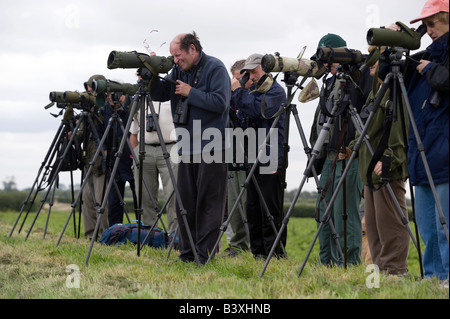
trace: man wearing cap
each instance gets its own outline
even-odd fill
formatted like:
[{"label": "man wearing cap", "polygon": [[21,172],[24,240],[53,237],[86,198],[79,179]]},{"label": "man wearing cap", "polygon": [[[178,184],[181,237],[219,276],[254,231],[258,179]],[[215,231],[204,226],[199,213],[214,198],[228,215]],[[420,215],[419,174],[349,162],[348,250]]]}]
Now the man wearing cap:
[{"label": "man wearing cap", "polygon": [[[283,158],[284,124],[285,115],[283,111],[276,126],[278,139],[272,138],[266,148],[266,154],[277,150],[277,154],[271,154],[272,162],[260,163],[259,168],[254,171],[258,186],[251,182],[248,186],[247,193],[247,214],[250,236],[250,249],[255,258],[267,258],[277,236],[268,217],[258,193],[256,185],[260,189],[276,229],[280,229],[283,216],[283,211],[281,202],[283,189],[282,178]],[[249,155],[252,151],[257,155],[260,143],[265,143],[265,139],[276,117],[277,113],[286,103],[286,93],[279,83],[274,80],[271,75],[264,72],[261,66],[262,54],[253,54],[247,58],[241,73],[246,72],[252,84],[249,90],[242,86],[238,79],[233,78],[231,82],[232,94],[232,102],[237,106],[242,129],[254,130],[257,137],[259,128],[265,132],[263,141],[259,140],[253,147],[258,149],[249,149]],[[281,247],[276,247],[275,256],[282,256]],[[286,243],[286,231],[282,237],[280,242],[284,247]]]},{"label": "man wearing cap", "polygon": [[[426,157],[438,199],[445,217],[446,225],[442,224],[438,211],[413,130],[409,129],[409,134],[407,159],[410,176],[410,182],[414,185],[416,218],[420,234],[425,244],[425,250],[423,256],[424,277],[438,277],[448,289],[449,269],[449,244],[444,229],[449,227],[449,98],[449,0],[429,0],[425,4],[420,15],[411,21],[411,24],[421,21],[427,28],[427,33],[433,41],[426,49],[411,56],[405,75],[405,82],[411,107]],[[400,29],[394,23],[390,28],[396,30]]]},{"label": "man wearing cap", "polygon": [[[322,265],[333,265],[344,266],[346,262],[354,265],[359,264],[362,244],[362,227],[359,210],[363,185],[358,172],[358,159],[355,158],[352,162],[345,179],[333,204],[329,220],[322,220],[331,198],[340,181],[346,163],[338,157],[339,152],[342,152],[355,137],[355,128],[349,114],[345,109],[341,114],[334,114],[334,124],[327,139],[322,147],[318,163],[323,162],[323,167],[314,165],[320,174],[320,182],[321,192],[317,195],[316,210],[316,221],[324,223],[319,236],[320,251],[319,256]],[[313,147],[322,127],[328,120],[333,106],[340,98],[341,86],[347,84],[341,82],[336,76],[339,63],[324,63],[332,77],[323,79],[324,83],[321,91],[319,104],[317,108],[311,132],[310,141]],[[350,101],[359,113],[368,94],[368,89],[371,83],[364,74],[360,79],[360,86],[364,93],[362,96],[355,88],[350,87]],[[338,35],[329,33],[320,39],[317,47],[343,48],[347,46],[346,41]],[[340,255],[341,248],[344,255],[345,261]],[[347,243],[347,252],[345,252],[345,243]],[[339,239],[339,245],[335,242]],[[334,233],[331,226],[334,226]]]}]

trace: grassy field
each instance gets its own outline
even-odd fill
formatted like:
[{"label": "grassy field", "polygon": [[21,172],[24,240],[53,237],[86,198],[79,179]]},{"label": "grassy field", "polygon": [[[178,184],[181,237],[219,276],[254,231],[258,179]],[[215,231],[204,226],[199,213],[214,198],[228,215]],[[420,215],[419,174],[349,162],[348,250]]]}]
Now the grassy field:
[{"label": "grassy field", "polygon": [[[55,246],[69,214],[53,212],[45,239],[42,238],[46,218],[42,212],[27,241],[25,236],[29,226],[25,226],[20,234],[16,233],[8,237],[18,212],[0,213],[0,299],[87,299],[98,298],[179,300],[190,299],[202,300],[233,299],[273,300],[278,299],[448,299],[448,289],[441,288],[436,281],[422,281],[416,249],[411,245],[409,260],[409,275],[401,278],[387,277],[382,274],[375,278],[373,273],[366,272],[366,265],[355,266],[344,269],[318,266],[318,241],[315,245],[301,276],[297,276],[316,232],[315,220],[291,218],[288,227],[288,243],[286,248],[289,258],[280,260],[273,258],[261,278],[264,261],[254,259],[248,252],[235,258],[219,257],[205,266],[199,267],[192,263],[186,264],[177,261],[177,251],[172,252],[166,259],[167,250],[144,248],[139,257],[133,245],[114,247],[95,244],[86,267],[84,265],[90,242],[86,239],[74,239],[72,226],[68,227],[59,246]],[[374,287],[377,278],[380,284]],[[34,216],[30,216],[28,224]]]}]

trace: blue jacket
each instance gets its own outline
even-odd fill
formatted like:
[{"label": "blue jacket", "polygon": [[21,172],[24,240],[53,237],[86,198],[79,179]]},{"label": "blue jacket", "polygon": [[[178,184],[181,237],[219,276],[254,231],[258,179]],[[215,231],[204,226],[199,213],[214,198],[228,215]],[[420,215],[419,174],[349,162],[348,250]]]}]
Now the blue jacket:
[{"label": "blue jacket", "polygon": [[[270,89],[265,93],[261,93],[257,92],[249,93],[255,89],[254,84],[248,91],[242,88],[236,89],[232,95],[232,100],[236,105],[239,110],[238,117],[243,122],[241,126],[244,130],[249,127],[253,127],[254,129],[263,128],[266,130],[266,137],[269,132],[274,120],[270,118],[280,109],[280,107],[286,103],[286,93],[279,83],[275,81]],[[278,122],[276,127],[278,130],[278,168],[283,168],[284,151],[283,147],[285,131],[285,112],[283,112]],[[264,118],[261,113],[261,108],[263,100],[263,98],[265,103]],[[258,146],[262,142],[258,140]],[[266,154],[268,155],[270,151],[268,149]]]},{"label": "blue jacket", "polygon": [[[183,71],[176,65],[167,77],[173,81],[180,80],[192,86],[192,88],[187,99],[190,106],[189,113],[189,117],[186,125],[175,124],[179,141],[184,138],[178,134],[184,129],[189,132],[190,140],[190,149],[188,153],[185,143],[178,144],[180,154],[200,154],[206,145],[211,146],[213,140],[215,150],[226,149],[225,140],[225,128],[228,127],[229,111],[231,93],[231,84],[227,69],[222,62],[218,59],[201,52],[200,58],[195,66],[190,71]],[[150,88],[150,94],[153,100],[160,101],[170,101],[173,115],[178,102],[183,98],[175,93],[175,85],[169,83],[156,78],[153,82]],[[202,133],[209,128],[213,128],[220,131],[221,135],[220,137]],[[194,124],[194,120],[199,120],[202,122]],[[201,124],[201,131],[198,130],[198,124]]]},{"label": "blue jacket", "polygon": [[[422,59],[432,61],[424,70],[421,76],[415,69],[417,64],[410,62],[410,65],[406,71],[405,80],[412,111],[424,148],[426,157],[431,173],[434,184],[449,183],[449,78],[448,33],[435,40],[425,51],[417,53],[412,57],[416,60]],[[424,166],[417,144],[412,127],[409,128],[409,145],[407,157],[408,167],[411,181],[413,185],[428,185],[429,183]],[[431,96],[438,90],[440,97],[440,104],[436,107],[430,105]]]}]

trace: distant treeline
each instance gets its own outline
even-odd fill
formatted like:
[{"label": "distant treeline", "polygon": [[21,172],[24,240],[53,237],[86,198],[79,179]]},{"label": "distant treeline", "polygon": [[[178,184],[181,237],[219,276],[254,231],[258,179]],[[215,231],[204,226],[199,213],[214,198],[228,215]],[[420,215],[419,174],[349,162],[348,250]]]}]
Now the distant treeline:
[{"label": "distant treeline", "polygon": [[[0,190],[0,212],[9,211],[19,211],[27,198],[30,190],[17,191],[19,190],[9,190],[11,191]],[[315,203],[317,194],[314,192],[302,191],[291,213],[290,217],[304,217],[313,218],[315,215]],[[78,191],[77,189],[72,196],[72,190],[66,190],[56,189],[54,202],[71,204],[74,201],[73,196],[76,198]],[[290,206],[296,192],[295,190],[291,191],[286,191],[284,197],[284,211],[286,214]],[[133,202],[131,190],[127,186],[125,194],[125,203],[129,212],[133,211]],[[39,192],[34,201],[31,212],[35,211],[38,209],[42,199],[45,195],[46,190]],[[159,203],[159,207],[162,207],[164,203],[162,194],[162,190],[160,190]],[[412,212],[409,201],[408,202],[409,215],[411,218]],[[29,204],[32,199],[31,195],[27,203]],[[33,197],[35,192],[32,192]],[[49,198],[45,201],[48,202]]]}]

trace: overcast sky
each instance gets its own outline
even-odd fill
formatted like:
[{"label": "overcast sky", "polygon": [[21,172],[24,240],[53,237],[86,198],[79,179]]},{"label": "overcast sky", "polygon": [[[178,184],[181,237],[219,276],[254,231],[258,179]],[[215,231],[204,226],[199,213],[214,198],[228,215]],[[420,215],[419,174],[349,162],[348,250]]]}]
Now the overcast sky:
[{"label": "overcast sky", "polygon": [[[236,60],[245,58],[254,53],[270,53],[279,52],[286,57],[296,57],[303,46],[307,46],[304,57],[309,58],[315,53],[319,38],[328,33],[335,33],[346,39],[348,47],[367,53],[366,33],[369,28],[389,25],[397,20],[409,25],[410,20],[419,16],[425,0],[369,0],[313,1],[291,0],[268,1],[264,0],[190,1],[103,1],[41,1],[22,0],[10,1],[0,0],[0,183],[13,177],[20,190],[31,186],[61,122],[61,118],[55,118],[49,114],[59,112],[57,108],[43,109],[49,102],[49,92],[54,91],[83,91],[83,84],[92,74],[103,74],[109,79],[135,84],[135,69],[107,70],[107,57],[112,50],[146,52],[144,42],[159,55],[169,56],[169,44],[175,35],[196,30],[205,52],[222,60],[228,69]],[[289,165],[287,179],[289,190],[298,188],[306,165],[306,158],[295,122],[291,119]],[[317,100],[303,105],[295,98],[303,130],[308,138]],[[303,189],[311,191],[316,189],[314,181],[310,180]],[[422,40],[422,50],[432,42],[426,34]],[[69,185],[68,173],[61,173],[61,183]]]}]

